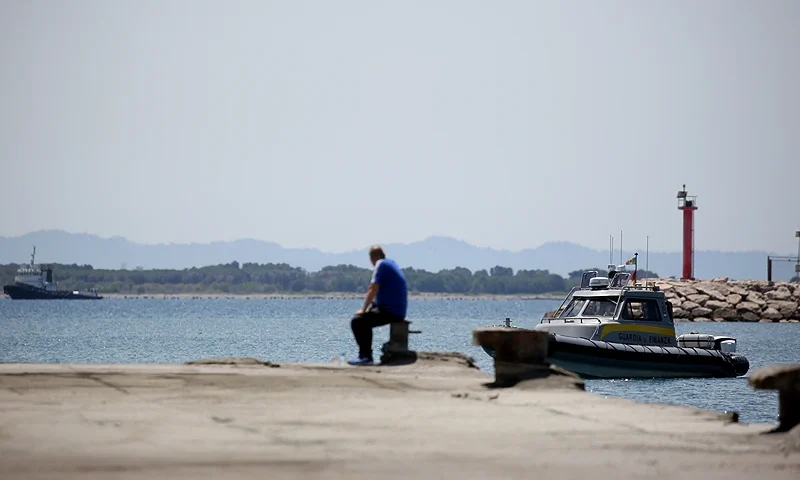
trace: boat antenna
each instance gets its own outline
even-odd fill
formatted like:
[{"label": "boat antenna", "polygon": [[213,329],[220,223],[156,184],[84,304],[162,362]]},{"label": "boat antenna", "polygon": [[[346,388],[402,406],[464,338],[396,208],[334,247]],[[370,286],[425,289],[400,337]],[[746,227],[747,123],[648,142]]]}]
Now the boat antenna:
[{"label": "boat antenna", "polygon": [[623,262],[623,258],[622,241],[622,229],[620,232],[620,264],[624,263]]},{"label": "boat antenna", "polygon": [[34,244],[33,249],[33,251],[31,255],[31,267],[33,267],[35,263],[35,257],[36,247]]},{"label": "boat antenna", "polygon": [[613,235],[610,235],[610,251],[609,249],[610,259],[609,264],[613,264]]}]

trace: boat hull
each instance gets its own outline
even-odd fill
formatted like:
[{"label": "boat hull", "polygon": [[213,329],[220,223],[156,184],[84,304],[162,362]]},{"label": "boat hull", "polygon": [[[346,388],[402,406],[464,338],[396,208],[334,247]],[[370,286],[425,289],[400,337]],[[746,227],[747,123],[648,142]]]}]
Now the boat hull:
[{"label": "boat hull", "polygon": [[[549,336],[547,361],[562,368],[573,372],[584,378],[656,378],[737,377],[746,374],[749,369],[749,361],[743,356],[711,349],[633,345],[592,340],[576,337],[569,337],[551,333]],[[493,352],[486,350],[489,355],[493,356]]]},{"label": "boat hull", "polygon": [[46,290],[26,285],[15,284],[13,285],[4,285],[3,290],[4,294],[15,300],[96,300],[104,298],[99,295],[95,295],[76,293],[72,291],[60,290]]}]

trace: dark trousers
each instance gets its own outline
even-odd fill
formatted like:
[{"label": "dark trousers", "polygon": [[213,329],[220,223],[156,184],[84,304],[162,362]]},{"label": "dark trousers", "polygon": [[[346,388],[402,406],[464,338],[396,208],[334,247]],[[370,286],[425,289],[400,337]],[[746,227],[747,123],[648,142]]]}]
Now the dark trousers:
[{"label": "dark trousers", "polygon": [[377,308],[374,308],[364,313],[354,316],[351,322],[351,326],[354,336],[359,348],[359,356],[362,357],[372,359],[372,348],[373,334],[372,329],[378,327],[387,325],[393,322],[399,322],[405,319]]}]

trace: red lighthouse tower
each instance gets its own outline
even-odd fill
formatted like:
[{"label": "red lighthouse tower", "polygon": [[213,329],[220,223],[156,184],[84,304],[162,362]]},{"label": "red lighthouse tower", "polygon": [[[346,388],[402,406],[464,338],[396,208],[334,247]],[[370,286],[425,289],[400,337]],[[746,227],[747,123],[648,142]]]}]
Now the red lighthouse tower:
[{"label": "red lighthouse tower", "polygon": [[693,271],[694,251],[694,222],[693,215],[695,210],[697,210],[696,201],[696,196],[688,196],[685,183],[682,190],[677,193],[678,203],[678,209],[683,211],[683,250],[682,273],[681,279],[694,279]]}]

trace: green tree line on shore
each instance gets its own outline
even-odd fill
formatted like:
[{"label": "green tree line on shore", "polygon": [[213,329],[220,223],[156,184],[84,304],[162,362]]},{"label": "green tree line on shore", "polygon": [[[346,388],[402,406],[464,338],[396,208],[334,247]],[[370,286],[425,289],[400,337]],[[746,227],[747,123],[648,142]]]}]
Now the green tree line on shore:
[{"label": "green tree line on shore", "polygon": [[[364,293],[373,270],[350,265],[328,266],[316,272],[310,272],[284,263],[274,264],[239,263],[235,261],[227,264],[183,269],[96,269],[89,265],[52,264],[55,279],[60,289],[80,290],[97,287],[101,294],[129,294],[133,295],[152,294],[224,293],[229,294],[316,293]],[[496,266],[490,269],[472,271],[460,267],[433,272],[409,267],[403,269],[411,293],[481,294],[528,294],[565,293],[580,281],[582,271],[571,272],[566,278],[545,270],[514,270],[508,267]],[[12,282],[18,266],[17,264],[0,265],[0,278],[4,285]],[[640,270],[638,274],[641,279],[646,273]],[[600,275],[606,275],[605,271],[598,268]],[[657,275],[649,271],[647,276],[652,277]]]}]

